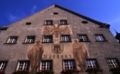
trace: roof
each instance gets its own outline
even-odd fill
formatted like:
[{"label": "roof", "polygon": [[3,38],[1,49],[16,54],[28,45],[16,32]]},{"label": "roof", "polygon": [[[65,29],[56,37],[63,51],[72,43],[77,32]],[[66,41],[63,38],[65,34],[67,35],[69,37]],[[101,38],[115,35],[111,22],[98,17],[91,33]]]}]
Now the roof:
[{"label": "roof", "polygon": [[95,23],[99,25],[100,25],[100,27],[104,28],[102,27],[106,28],[109,28],[111,26],[109,24],[103,23],[93,19],[80,14],[68,9],[61,6],[55,4],[54,7],[57,7],[64,10],[69,12],[73,14],[83,18],[90,21]]}]

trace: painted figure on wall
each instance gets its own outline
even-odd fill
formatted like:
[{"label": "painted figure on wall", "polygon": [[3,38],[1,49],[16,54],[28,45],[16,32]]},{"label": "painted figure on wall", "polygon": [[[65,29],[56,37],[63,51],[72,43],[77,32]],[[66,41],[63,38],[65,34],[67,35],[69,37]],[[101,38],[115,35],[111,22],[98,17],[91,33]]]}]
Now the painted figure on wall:
[{"label": "painted figure on wall", "polygon": [[27,54],[28,58],[30,61],[31,67],[31,71],[30,69],[31,74],[35,74],[37,71],[38,70],[39,70],[40,61],[42,60],[43,51],[43,47],[41,41],[37,41],[37,42],[29,47],[28,46],[28,50]]},{"label": "painted figure on wall", "polygon": [[77,38],[75,41],[74,39],[72,46],[73,44],[73,55],[75,59],[77,66],[78,64],[80,69],[82,72],[85,68],[85,63],[86,59],[88,56],[88,51],[86,45],[82,43],[81,44]]}]

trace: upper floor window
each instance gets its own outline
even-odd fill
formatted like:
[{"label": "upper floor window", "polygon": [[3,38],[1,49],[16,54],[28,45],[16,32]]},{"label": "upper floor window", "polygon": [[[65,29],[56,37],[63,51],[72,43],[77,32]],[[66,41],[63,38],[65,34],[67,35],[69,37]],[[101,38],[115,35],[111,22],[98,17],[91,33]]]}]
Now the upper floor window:
[{"label": "upper floor window", "polygon": [[79,34],[78,37],[80,42],[89,42],[88,36],[85,34]]},{"label": "upper floor window", "polygon": [[15,44],[17,42],[18,36],[11,36],[7,39],[6,43],[9,44]]},{"label": "upper floor window", "polygon": [[60,13],[56,12],[53,12],[54,15],[58,15]]},{"label": "upper floor window", "polygon": [[52,71],[53,67],[52,60],[42,60],[40,63],[40,71]]},{"label": "upper floor window", "polygon": [[45,25],[53,25],[53,20],[46,20],[45,23]]},{"label": "upper floor window", "polygon": [[16,73],[18,71],[29,71],[30,62],[26,60],[20,60],[22,61],[18,61],[16,69]]},{"label": "upper floor window", "polygon": [[0,61],[0,73],[5,71],[5,69],[7,65],[7,61]]},{"label": "upper floor window", "polygon": [[35,36],[31,35],[33,36],[27,36],[24,42],[24,43],[31,44],[29,43],[34,43],[35,41]]},{"label": "upper floor window", "polygon": [[89,72],[92,71],[97,71],[99,69],[98,64],[96,59],[87,59],[86,62],[87,71]]},{"label": "upper floor window", "polygon": [[107,58],[107,62],[110,69],[111,70],[120,69],[120,65],[118,59],[116,58]]},{"label": "upper floor window", "polygon": [[106,41],[104,36],[102,35],[104,34],[95,34],[96,41],[98,42],[102,42]]},{"label": "upper floor window", "polygon": [[85,20],[82,21],[83,24],[87,24],[89,22]]},{"label": "upper floor window", "polygon": [[33,23],[29,22],[26,22],[26,25],[31,25]]},{"label": "upper floor window", "polygon": [[67,20],[63,19],[61,20],[60,20],[59,24],[62,25],[67,25],[68,24]]},{"label": "upper floor window", "polygon": [[43,38],[43,43],[52,43],[53,42],[53,38],[52,35],[44,35]]},{"label": "upper floor window", "polygon": [[71,42],[71,36],[69,35],[61,35],[61,42]]},{"label": "upper floor window", "polygon": [[75,70],[76,66],[75,61],[71,59],[67,59],[69,60],[63,60],[63,70],[66,71]]}]

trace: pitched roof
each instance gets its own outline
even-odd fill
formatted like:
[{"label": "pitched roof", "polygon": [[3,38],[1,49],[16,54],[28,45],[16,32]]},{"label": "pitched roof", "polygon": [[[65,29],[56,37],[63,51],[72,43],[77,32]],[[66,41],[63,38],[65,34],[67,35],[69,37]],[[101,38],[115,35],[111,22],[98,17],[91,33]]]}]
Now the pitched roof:
[{"label": "pitched roof", "polygon": [[61,6],[55,4],[54,7],[57,7],[64,10],[69,12],[73,14],[83,18],[90,21],[95,23],[99,25],[100,25],[100,27],[104,28],[102,27],[106,28],[109,28],[111,26],[109,24],[103,23],[93,19],[80,14],[70,10]]}]

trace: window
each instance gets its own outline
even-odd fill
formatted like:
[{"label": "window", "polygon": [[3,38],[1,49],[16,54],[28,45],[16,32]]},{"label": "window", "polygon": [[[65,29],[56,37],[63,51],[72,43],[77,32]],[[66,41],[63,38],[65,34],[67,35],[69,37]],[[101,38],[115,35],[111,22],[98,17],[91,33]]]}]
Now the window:
[{"label": "window", "polygon": [[30,62],[26,60],[20,60],[22,61],[18,61],[16,69],[16,73],[18,71],[22,72],[20,71],[29,71]]},{"label": "window", "polygon": [[40,63],[40,71],[52,71],[53,67],[52,62],[52,60],[42,60]]},{"label": "window", "polygon": [[0,73],[5,71],[5,69],[7,65],[7,61],[0,61]]},{"label": "window", "polygon": [[95,59],[87,59],[86,62],[87,71],[89,72],[92,71],[97,71],[99,68],[97,62],[97,60]]},{"label": "window", "polygon": [[27,36],[24,42],[26,44],[34,43],[35,41],[35,36]]},{"label": "window", "polygon": [[85,34],[79,34],[78,37],[80,42],[89,42],[88,36]]},{"label": "window", "polygon": [[8,27],[0,27],[0,31],[4,31],[8,29]]},{"label": "window", "polygon": [[53,12],[54,15],[58,15],[58,12]]},{"label": "window", "polygon": [[110,69],[113,70],[111,69],[116,69],[120,68],[119,62],[117,58],[107,58],[107,62]]},{"label": "window", "polygon": [[96,41],[98,42],[102,42],[106,41],[104,36],[102,35],[104,34],[95,34]]},{"label": "window", "polygon": [[46,20],[45,23],[45,25],[53,25],[53,20]]},{"label": "window", "polygon": [[8,44],[16,44],[18,37],[16,36],[10,36],[6,42]]},{"label": "window", "polygon": [[82,21],[83,24],[87,24],[88,22],[89,21],[84,21],[86,20]]},{"label": "window", "polygon": [[66,71],[71,70],[75,70],[76,66],[75,63],[75,61],[71,59],[69,60],[63,60],[63,70]]},{"label": "window", "polygon": [[67,20],[63,20],[65,19],[59,21],[61,22],[58,24],[63,25],[67,25],[67,23],[68,25]]},{"label": "window", "polygon": [[52,43],[53,42],[53,38],[52,35],[44,35],[43,38],[43,43]]},{"label": "window", "polygon": [[26,22],[26,25],[31,25],[33,23],[29,22]]},{"label": "window", "polygon": [[69,35],[61,35],[61,42],[71,42],[71,36]]}]

